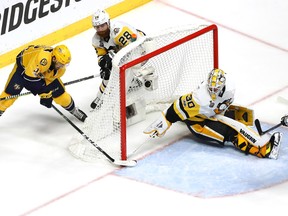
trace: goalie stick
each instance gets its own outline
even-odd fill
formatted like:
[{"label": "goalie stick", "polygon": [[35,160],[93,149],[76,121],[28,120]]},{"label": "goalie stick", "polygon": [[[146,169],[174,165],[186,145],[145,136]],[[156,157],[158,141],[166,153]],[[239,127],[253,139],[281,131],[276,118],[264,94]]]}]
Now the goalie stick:
[{"label": "goalie stick", "polygon": [[53,109],[57,112],[75,129],[89,142],[99,151],[111,162],[116,165],[121,166],[127,166],[132,167],[136,165],[137,163],[137,161],[135,160],[116,160],[113,158],[107,153],[99,146],[92,140],[79,128],[68,118],[58,109],[52,104]]},{"label": "goalie stick", "polygon": [[264,134],[273,130],[277,128],[282,125],[282,122],[281,122],[274,126],[270,128],[265,131],[263,131],[260,123],[259,119],[255,119],[255,123],[254,121],[257,130],[260,136],[264,135]]},{"label": "goalie stick", "polygon": [[[78,79],[64,83],[64,86],[70,85],[76,83],[80,82],[94,78],[101,76],[99,75],[101,74],[95,74],[97,75],[93,75],[86,77]],[[12,95],[1,98],[0,97],[0,101],[2,100],[6,100],[19,97],[29,95],[33,93],[29,92],[24,92],[26,93],[21,93],[16,95]]]},{"label": "goalie stick", "polygon": [[147,143],[151,140],[153,139],[157,132],[155,131],[154,133],[147,138],[146,139],[145,141],[141,143],[138,147],[134,149],[130,155],[133,155],[137,152]]}]

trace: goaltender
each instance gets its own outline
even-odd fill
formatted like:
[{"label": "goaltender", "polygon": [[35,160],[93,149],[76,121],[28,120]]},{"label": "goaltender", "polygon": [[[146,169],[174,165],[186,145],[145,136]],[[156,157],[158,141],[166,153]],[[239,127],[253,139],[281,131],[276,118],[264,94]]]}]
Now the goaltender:
[{"label": "goaltender", "polygon": [[[242,106],[231,105],[234,100],[234,94],[235,90],[233,82],[222,69],[213,69],[208,75],[208,79],[202,82],[195,91],[182,96],[172,104],[162,113],[161,117],[150,125],[144,132],[152,137],[162,137],[173,123],[180,121],[185,122],[192,134],[204,141],[224,146],[225,143],[231,143],[238,149],[248,154],[254,155],[260,158],[268,158],[277,159],[281,141],[282,134],[279,132],[258,134],[251,128],[247,126],[253,126],[253,111]],[[281,124],[288,127],[288,115],[281,117]]]}]

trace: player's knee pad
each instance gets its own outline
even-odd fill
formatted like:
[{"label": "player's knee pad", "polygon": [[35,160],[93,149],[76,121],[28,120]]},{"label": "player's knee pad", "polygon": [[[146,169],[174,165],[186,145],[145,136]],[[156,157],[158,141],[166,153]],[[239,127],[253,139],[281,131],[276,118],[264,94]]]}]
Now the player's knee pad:
[{"label": "player's knee pad", "polygon": [[71,108],[71,110],[75,107],[72,107],[72,104],[74,104],[73,101],[72,97],[66,92],[63,93],[63,94],[58,97],[52,99],[56,102],[54,103],[56,103],[60,105],[66,109],[66,110],[70,111]]}]

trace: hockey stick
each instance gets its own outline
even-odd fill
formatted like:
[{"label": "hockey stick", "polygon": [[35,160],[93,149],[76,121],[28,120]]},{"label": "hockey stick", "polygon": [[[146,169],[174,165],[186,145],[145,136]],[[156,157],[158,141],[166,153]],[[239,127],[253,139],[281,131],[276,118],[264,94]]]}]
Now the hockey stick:
[{"label": "hockey stick", "polygon": [[258,132],[261,137],[262,135],[275,129],[282,125],[283,125],[281,121],[279,124],[278,124],[270,128],[265,131],[262,130],[260,122],[258,119],[255,119],[255,122],[254,122]]},{"label": "hockey stick", "polygon": [[98,150],[111,162],[116,165],[121,166],[127,166],[131,167],[136,165],[137,163],[137,161],[135,160],[129,160],[131,161],[125,160],[116,160],[113,158],[108,154],[99,146],[92,140],[79,128],[70,120],[58,109],[52,104],[52,106],[56,112],[57,112],[75,129],[88,141]]},{"label": "hockey stick", "polygon": [[[99,75],[101,74],[95,74],[97,75],[93,75],[86,77],[78,79],[64,83],[64,86],[70,85],[76,83],[91,79],[97,77],[101,76]],[[29,92],[24,92],[26,93],[22,93],[15,95],[11,95],[6,97],[0,98],[0,102],[2,100],[6,100],[19,97],[29,95],[33,93]]]},{"label": "hockey stick", "polygon": [[137,152],[148,142],[155,137],[152,136],[156,134],[156,133],[155,131],[152,135],[145,139],[147,140],[144,141],[135,149],[133,151],[130,155],[133,155]]},{"label": "hockey stick", "polygon": [[71,81],[64,83],[65,86],[80,82],[94,78],[98,77],[101,75],[99,74],[95,74],[97,75],[93,75],[86,77]]}]

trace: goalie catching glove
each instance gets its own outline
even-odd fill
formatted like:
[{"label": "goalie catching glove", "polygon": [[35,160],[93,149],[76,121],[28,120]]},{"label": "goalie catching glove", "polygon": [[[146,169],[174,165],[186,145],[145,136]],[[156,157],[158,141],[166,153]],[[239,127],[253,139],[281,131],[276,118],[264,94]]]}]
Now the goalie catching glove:
[{"label": "goalie catching glove", "polygon": [[149,134],[150,137],[155,138],[157,135],[157,137],[161,137],[165,135],[166,132],[170,127],[172,123],[167,120],[163,111],[162,114],[160,118],[154,122],[142,132],[146,133],[144,134]]}]

